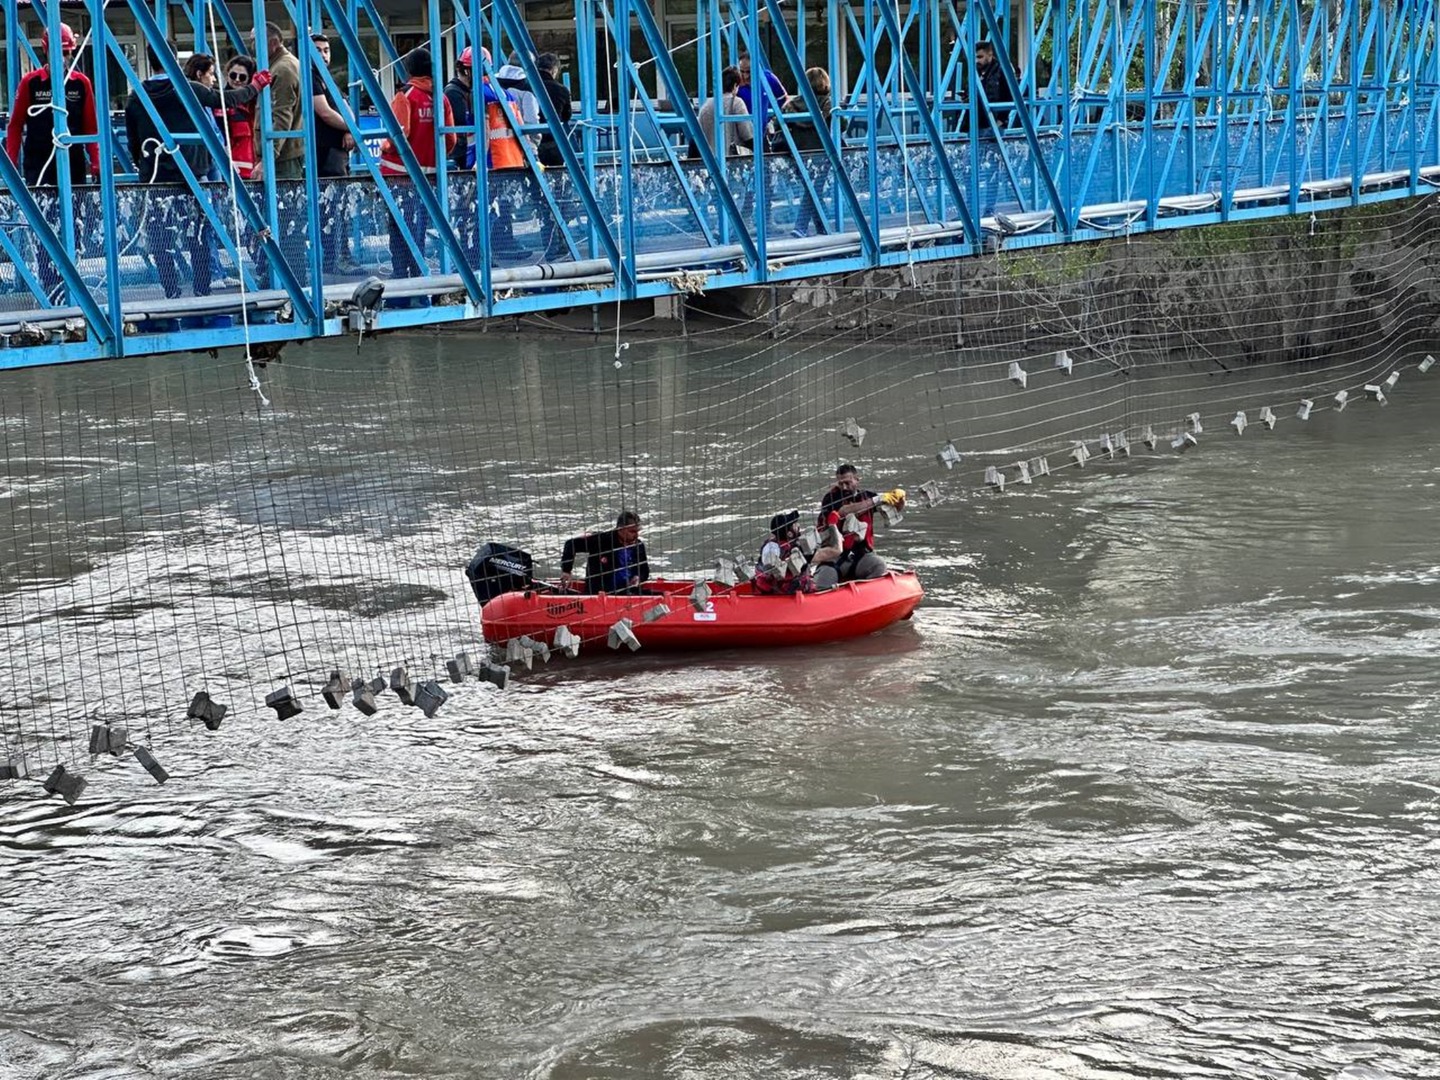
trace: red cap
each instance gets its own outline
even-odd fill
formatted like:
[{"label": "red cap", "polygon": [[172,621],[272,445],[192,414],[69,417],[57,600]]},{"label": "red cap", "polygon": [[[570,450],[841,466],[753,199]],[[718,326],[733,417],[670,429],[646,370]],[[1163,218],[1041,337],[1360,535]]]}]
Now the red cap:
[{"label": "red cap", "polygon": [[466,46],[459,56],[457,61],[460,66],[472,67],[472,50],[470,46]]},{"label": "red cap", "polygon": [[[77,39],[74,31],[67,23],[61,23],[59,28],[61,49],[62,53],[74,52],[77,46]],[[49,34],[48,29],[42,34],[41,43],[42,50],[49,50]]]}]

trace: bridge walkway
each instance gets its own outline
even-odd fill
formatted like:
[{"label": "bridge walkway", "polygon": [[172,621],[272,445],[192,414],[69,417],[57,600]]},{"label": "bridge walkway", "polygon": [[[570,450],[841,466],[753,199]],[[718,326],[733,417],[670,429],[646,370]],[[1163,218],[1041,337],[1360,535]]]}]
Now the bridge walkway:
[{"label": "bridge walkway", "polygon": [[[534,124],[511,118],[525,166],[486,170],[483,78],[469,90],[480,122],[436,124],[434,148],[409,145],[389,98],[421,54],[400,49],[374,0],[293,0],[232,10],[219,0],[194,0],[175,9],[128,0],[118,15],[102,0],[73,4],[0,0],[6,9],[7,102],[28,68],[89,70],[100,102],[138,101],[181,181],[146,184],[114,123],[88,133],[68,107],[29,108],[25,123],[46,123],[52,149],[41,184],[34,160],[0,158],[0,368],[265,343],[617,302],[975,255],[996,248],[1062,243],[1326,210],[1427,194],[1440,179],[1440,13],[1434,0],[1347,0],[1311,7],[1289,0],[1243,7],[1186,0],[1166,8],[1077,0],[1047,6],[1039,21],[1030,5],[916,0],[902,10],[876,0],[780,5],[779,0],[700,0],[689,40],[670,45],[674,15],[638,0],[576,4],[570,123],[548,108]],[[347,177],[319,177],[315,113],[304,109],[298,131],[274,132],[266,95],[256,112],[263,180],[242,182],[228,165],[235,146],[196,96],[167,40],[219,57],[250,48],[248,30],[278,20],[298,43],[300,98],[329,94],[351,136]],[[517,57],[530,86],[542,86],[538,46],[515,0],[469,6],[459,0],[425,0],[423,45],[444,76],[467,45]],[[721,121],[738,126],[764,113],[769,133],[748,156],[717,157],[697,119],[730,62],[749,52],[776,74],[783,95],[753,74],[751,111]],[[168,77],[186,115],[163,120],[145,79]],[[303,176],[280,180],[274,162],[294,138],[304,144]],[[478,168],[453,164],[443,154],[447,137],[481,147]],[[973,62],[977,42],[1008,42],[986,71]],[[144,63],[122,42],[124,21],[154,54]],[[342,60],[326,63],[311,35],[328,34]],[[563,164],[541,166],[536,142],[551,139]],[[378,41],[381,64],[372,64],[362,30]],[[103,166],[91,177],[82,164],[92,147]],[[254,45],[261,65],[269,63],[264,33]],[[807,72],[831,73],[829,95]]]}]

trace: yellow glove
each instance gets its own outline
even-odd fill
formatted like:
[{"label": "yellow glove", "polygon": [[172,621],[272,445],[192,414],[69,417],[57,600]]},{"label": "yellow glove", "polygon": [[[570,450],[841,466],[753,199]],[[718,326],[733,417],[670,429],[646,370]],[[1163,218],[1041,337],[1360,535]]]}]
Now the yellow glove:
[{"label": "yellow glove", "polygon": [[896,507],[903,506],[906,495],[904,489],[897,488],[889,491],[880,496],[880,501],[889,505]]}]

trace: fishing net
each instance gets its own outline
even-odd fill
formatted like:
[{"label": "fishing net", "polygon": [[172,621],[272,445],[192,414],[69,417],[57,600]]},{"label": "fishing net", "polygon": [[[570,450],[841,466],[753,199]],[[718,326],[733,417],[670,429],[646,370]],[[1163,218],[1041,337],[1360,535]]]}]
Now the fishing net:
[{"label": "fishing net", "polygon": [[456,334],[412,334],[294,348],[262,371],[263,399],[236,357],[178,357],[7,374],[0,415],[4,433],[4,658],[0,662],[0,763],[9,777],[53,778],[53,766],[88,767],[90,755],[200,738],[224,704],[223,731],[302,707],[291,723],[321,722],[333,703],[353,714],[352,680],[383,679],[380,708],[402,709],[389,687],[397,667],[411,698],[428,681],[481,711],[495,686],[448,681],[447,663],[482,651],[478,605],[463,572],[477,546],[491,540],[529,551],[540,577],[554,577],[565,538],[612,525],[621,509],[640,512],[655,574],[706,580],[719,556],[754,561],[772,513],[792,507],[812,513],[841,461],[856,464],[870,488],[906,487],[913,515],[935,501],[1000,497],[1018,485],[1070,483],[1094,469],[1133,468],[1138,459],[1192,468],[1210,439],[1244,439],[1257,456],[1295,425],[1325,423],[1342,409],[1374,409],[1428,371],[1437,313],[1434,200],[1425,199],[1313,218],[1277,219],[1057,248],[1002,247],[983,257],[699,298],[677,319],[630,307],[585,312],[579,323],[542,316]]}]

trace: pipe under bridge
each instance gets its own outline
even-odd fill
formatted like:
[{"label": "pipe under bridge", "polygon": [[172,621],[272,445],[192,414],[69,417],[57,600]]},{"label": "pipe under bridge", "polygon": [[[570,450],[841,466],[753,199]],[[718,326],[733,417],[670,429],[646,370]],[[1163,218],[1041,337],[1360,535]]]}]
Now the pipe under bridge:
[{"label": "pipe under bridge", "polygon": [[[46,184],[26,185],[36,163],[0,157],[0,368],[264,343],[632,300],[972,255],[997,245],[1041,245],[1271,216],[1297,215],[1428,193],[1440,179],[1440,0],[1198,0],[916,1],[830,0],[578,0],[557,31],[552,2],[429,0],[403,17],[421,31],[400,37],[381,0],[189,0],[3,0],[6,108],[25,72],[42,65],[89,74],[100,109],[93,133],[60,97],[10,120],[48,124]],[[346,176],[321,176],[315,110],[302,104],[297,131],[275,131],[271,87],[258,100],[253,123],[260,178],[241,182],[231,164],[233,133],[199,102],[167,42],[220,58],[252,51],[268,67],[265,26],[278,23],[299,60],[299,101],[327,94],[348,133]],[[542,91],[539,118],[518,121],[523,166],[489,171],[482,76],[514,53],[527,85],[543,90],[537,56],[556,50],[574,105],[567,123]],[[436,59],[436,94],[466,45],[477,57],[470,124],[436,124],[433,149],[410,146],[389,102],[417,43]],[[737,133],[763,113],[770,129],[749,155],[720,157],[702,134],[698,110],[720,92],[723,69],[749,53],[752,104],[718,122]],[[132,97],[182,180],[147,183],[115,113]],[[277,179],[276,154],[303,143],[302,178]],[[152,77],[167,76],[183,109],[163,119]],[[194,264],[201,244],[225,266],[207,290]],[[456,165],[444,152],[452,137],[478,146],[475,166]],[[70,149],[98,150],[98,176],[77,176]],[[996,44],[998,77],[976,69],[975,44]],[[828,102],[804,75],[815,67],[832,77]],[[542,168],[536,149],[546,135],[561,164]],[[336,57],[327,65],[311,35],[328,35]],[[481,45],[496,58],[486,73],[478,62]],[[66,53],[62,21],[79,39]],[[399,163],[380,166],[387,141]],[[762,74],[776,74],[786,101]]]}]

